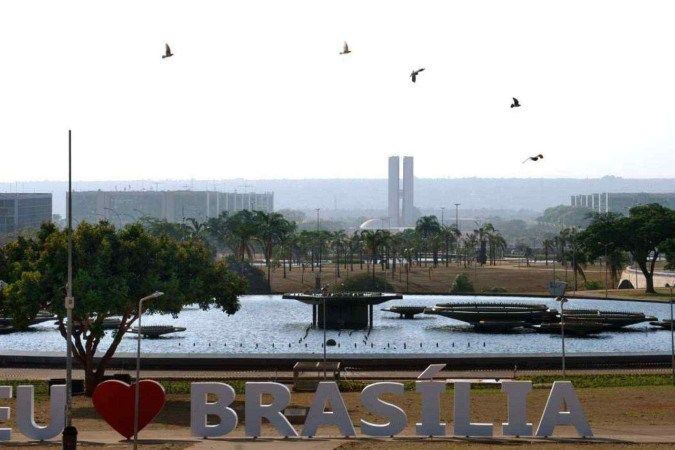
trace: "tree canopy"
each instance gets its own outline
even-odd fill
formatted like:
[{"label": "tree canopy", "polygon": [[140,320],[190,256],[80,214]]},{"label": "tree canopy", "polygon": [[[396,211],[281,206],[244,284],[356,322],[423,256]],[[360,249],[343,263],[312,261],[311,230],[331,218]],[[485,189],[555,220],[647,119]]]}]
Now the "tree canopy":
[{"label": "tree canopy", "polygon": [[662,252],[669,250],[669,240],[675,236],[675,211],[658,204],[650,204],[631,207],[628,218],[612,214],[601,214],[595,215],[592,222],[579,236],[579,240],[591,257],[596,257],[605,252],[604,248],[627,251],[645,276],[647,293],[655,293],[653,282],[653,274],[656,262]]},{"label": "tree canopy", "polygon": [[[239,308],[238,296],[244,292],[245,284],[239,277],[228,271],[223,261],[214,261],[208,248],[198,239],[178,240],[168,235],[155,236],[138,223],[118,230],[105,220],[97,224],[81,223],[73,233],[73,292],[76,300],[73,315],[75,325],[71,344],[74,356],[85,368],[87,392],[91,393],[104,374],[107,363],[115,352],[122,338],[139,316],[138,300],[155,291],[162,291],[165,295],[147,303],[147,311],[178,314],[184,305],[197,303],[203,310],[213,306],[221,309],[228,314],[234,314]],[[41,309],[56,314],[61,335],[66,336],[64,299],[67,279],[67,233],[45,223],[34,239],[20,239],[0,249],[0,276],[7,284],[0,294],[0,313],[13,318],[15,326],[24,328]],[[119,315],[121,323],[113,333],[113,340],[95,365],[93,358],[105,333],[102,328],[103,319]]]}]

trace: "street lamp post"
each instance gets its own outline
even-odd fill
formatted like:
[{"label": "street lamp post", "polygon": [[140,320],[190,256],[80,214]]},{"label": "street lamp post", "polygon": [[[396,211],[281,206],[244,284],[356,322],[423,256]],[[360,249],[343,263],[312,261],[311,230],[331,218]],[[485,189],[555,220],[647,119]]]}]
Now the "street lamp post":
[{"label": "street lamp post", "polygon": [[140,398],[140,363],[141,343],[142,335],[141,320],[143,309],[143,302],[163,296],[163,292],[157,291],[149,295],[140,299],[138,305],[138,329],[137,340],[136,374],[134,407],[134,443],[133,448],[136,450],[137,447],[139,420]]},{"label": "street lamp post", "polygon": [[608,296],[608,263],[609,265],[608,256],[608,247],[611,243],[598,243],[604,246],[605,250],[605,297],[607,300]]},{"label": "street lamp post", "polygon": [[564,378],[566,375],[565,352],[565,347],[564,324],[564,304],[568,301],[564,294],[559,297],[555,300],[560,301],[561,313],[560,311],[561,321],[561,329],[562,361],[562,374]]},{"label": "street lamp post", "polygon": [[324,382],[327,378],[327,370],[326,366],[327,362],[326,327],[327,327],[326,320],[326,295],[324,292],[323,297],[323,311],[322,315],[323,325],[323,352],[324,374]]},{"label": "street lamp post", "polygon": [[670,291],[670,317],[671,339],[671,358],[672,376],[672,380],[674,386],[675,384],[675,325],[673,307],[674,302],[673,295],[673,285],[666,283],[666,287],[668,287]]},{"label": "street lamp post", "polygon": [[459,232],[459,219],[458,208],[460,205],[460,203],[454,203],[456,210],[456,227]]},{"label": "street lamp post", "polygon": [[76,448],[77,442],[77,429],[72,426],[72,349],[71,345],[72,335],[73,311],[75,304],[72,289],[72,254],[73,250],[72,239],[72,134],[70,129],[68,132],[68,187],[67,210],[67,275],[66,296],[64,304],[66,311],[66,339],[67,343],[66,364],[66,393],[65,416],[65,426],[62,435],[62,443],[64,449],[72,449]]},{"label": "street lamp post", "polygon": [[320,231],[320,208],[316,208],[316,224],[317,236],[319,248],[318,259],[319,273],[323,272],[322,271],[322,242],[321,237],[320,237],[318,232]]}]

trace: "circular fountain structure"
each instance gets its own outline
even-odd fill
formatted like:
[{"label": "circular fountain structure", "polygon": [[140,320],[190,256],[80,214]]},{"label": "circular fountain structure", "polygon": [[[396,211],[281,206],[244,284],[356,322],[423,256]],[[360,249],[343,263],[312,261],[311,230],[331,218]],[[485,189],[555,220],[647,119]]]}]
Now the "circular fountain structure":
[{"label": "circular fountain structure", "polygon": [[285,293],[282,298],[296,300],[312,306],[312,328],[341,329],[355,329],[372,328],[373,322],[373,306],[379,304],[393,300],[402,299],[402,295],[394,293],[364,292],[342,292],[338,293]]}]

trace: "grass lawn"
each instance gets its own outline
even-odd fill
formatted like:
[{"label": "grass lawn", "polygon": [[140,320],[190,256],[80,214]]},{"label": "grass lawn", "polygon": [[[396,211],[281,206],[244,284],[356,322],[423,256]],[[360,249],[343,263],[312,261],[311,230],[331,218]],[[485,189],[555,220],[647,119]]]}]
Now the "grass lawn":
[{"label": "grass lawn", "polygon": [[[379,276],[386,276],[396,292],[407,293],[448,293],[455,278],[459,273],[464,273],[469,277],[478,293],[495,288],[500,288],[511,294],[548,294],[548,284],[553,278],[553,266],[540,264],[528,267],[523,264],[506,263],[495,266],[471,267],[464,268],[454,263],[447,267],[440,265],[435,268],[431,266],[412,266],[406,283],[406,271],[399,266],[393,276],[391,271],[382,271],[379,265],[374,272]],[[304,271],[299,267],[295,267],[283,277],[283,269],[277,268],[272,271],[272,288],[274,292],[295,292],[313,289],[318,268],[313,272],[307,267]],[[579,278],[577,296],[584,297],[604,297],[604,265],[590,265],[585,270],[588,281],[596,283],[601,289],[587,290],[583,289],[583,281]],[[352,272],[349,267],[340,267],[340,278],[337,278],[334,263],[323,266],[321,273],[322,285],[338,283],[351,276],[364,273],[370,269],[365,263],[362,270],[356,263]],[[669,291],[665,288],[657,288],[658,294],[646,295],[643,289],[631,289],[627,290],[609,289],[609,297],[641,299],[657,301],[669,301]],[[558,264],[556,268],[556,279],[568,282],[568,294],[573,295],[573,275],[571,270],[563,268]]]}]

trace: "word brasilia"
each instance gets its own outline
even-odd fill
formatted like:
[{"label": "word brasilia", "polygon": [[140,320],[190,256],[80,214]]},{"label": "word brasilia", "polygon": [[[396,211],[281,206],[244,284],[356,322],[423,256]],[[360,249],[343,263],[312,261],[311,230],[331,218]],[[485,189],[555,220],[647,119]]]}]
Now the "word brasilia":
[{"label": "word brasilia", "polygon": [[[217,382],[196,382],[191,384],[191,431],[194,436],[206,438],[224,436],[233,431],[238,425],[238,414],[230,406],[235,398],[235,391],[229,384]],[[247,382],[245,386],[245,435],[253,438],[261,436],[261,423],[265,418],[281,437],[298,437],[298,431],[292,426],[283,412],[290,403],[291,393],[287,386],[274,382]],[[364,409],[381,417],[384,423],[372,423],[360,418],[361,433],[367,436],[394,436],[403,432],[408,422],[407,414],[401,407],[380,399],[383,394],[404,395],[404,384],[395,382],[376,382],[365,387],[359,395]],[[592,431],[570,381],[558,381],[553,384],[534,437],[550,437],[557,425],[572,425],[581,437],[592,437]],[[357,435],[336,382],[320,382],[300,434],[305,437],[315,437],[320,426],[336,426],[344,437]],[[34,388],[30,385],[17,387],[17,424],[19,431],[30,439],[43,440],[54,438],[62,432],[64,423],[65,385],[52,386],[50,394],[51,424],[39,426],[34,419]],[[415,425],[415,433],[420,436],[445,436],[447,426],[441,419],[440,396],[446,389],[448,382],[433,380],[417,380],[414,388],[421,396],[421,421]],[[508,419],[502,426],[503,436],[533,437],[533,424],[526,421],[526,397],[532,389],[532,381],[503,381],[500,387],[507,397]],[[471,381],[454,381],[453,435],[471,437],[493,437],[493,425],[489,423],[471,423],[470,418],[470,397]],[[0,385],[0,399],[12,398],[12,387]],[[0,427],[0,441],[10,441],[12,429]],[[8,420],[10,416],[10,407],[1,407],[0,422]],[[209,424],[208,417],[218,416],[219,420],[217,424]],[[271,403],[263,403],[263,396],[271,397]],[[567,405],[567,411],[562,411],[562,405]],[[207,400],[216,397],[215,402]]]}]

